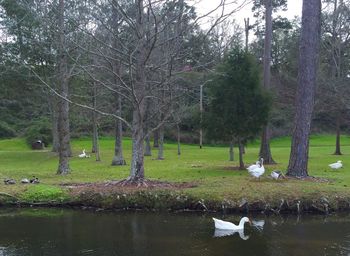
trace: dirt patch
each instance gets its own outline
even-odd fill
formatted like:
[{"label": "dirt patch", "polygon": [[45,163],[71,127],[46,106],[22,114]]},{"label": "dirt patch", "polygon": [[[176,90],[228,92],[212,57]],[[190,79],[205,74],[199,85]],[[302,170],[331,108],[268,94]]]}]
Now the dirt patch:
[{"label": "dirt patch", "polygon": [[150,180],[145,180],[141,183],[124,183],[121,181],[112,180],[112,181],[101,182],[97,183],[70,183],[62,184],[60,185],[71,190],[74,194],[78,194],[87,190],[90,191],[106,193],[121,192],[128,192],[130,193],[143,190],[179,190],[188,188],[192,188],[198,186],[196,183],[192,182],[177,182],[179,183],[162,181]]},{"label": "dirt patch", "polygon": [[292,180],[303,181],[313,182],[324,183],[328,183],[332,182],[332,180],[324,178],[311,176],[301,178],[286,176],[284,176],[284,179]]},{"label": "dirt patch", "polygon": [[238,166],[226,166],[222,167],[218,167],[221,169],[226,170],[241,171],[246,171],[246,167],[243,169],[242,169]]}]

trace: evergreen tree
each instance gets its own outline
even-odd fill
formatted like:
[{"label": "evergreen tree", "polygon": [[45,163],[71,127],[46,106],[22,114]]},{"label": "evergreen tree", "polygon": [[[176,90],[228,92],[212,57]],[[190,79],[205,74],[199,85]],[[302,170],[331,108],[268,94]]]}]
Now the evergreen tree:
[{"label": "evergreen tree", "polygon": [[[219,65],[210,88],[211,96],[211,100],[205,122],[208,138],[232,141],[238,144],[241,149],[247,140],[254,138],[261,130],[262,126],[266,124],[271,103],[271,99],[267,93],[260,85],[260,78],[257,63],[252,55],[236,47],[225,57],[223,63]],[[244,168],[242,154],[240,151],[240,168]]]}]

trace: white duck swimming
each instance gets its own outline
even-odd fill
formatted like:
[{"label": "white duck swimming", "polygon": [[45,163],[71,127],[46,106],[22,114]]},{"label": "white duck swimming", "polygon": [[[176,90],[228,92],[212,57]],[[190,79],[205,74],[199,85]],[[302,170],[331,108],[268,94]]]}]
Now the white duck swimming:
[{"label": "white duck swimming", "polygon": [[252,170],[248,170],[249,173],[253,176],[257,178],[261,178],[259,177],[264,174],[265,170],[264,166],[263,165],[263,159],[262,157],[260,163],[259,167],[256,168]]},{"label": "white duck swimming", "polygon": [[83,153],[81,154],[79,154],[79,158],[85,158],[86,156],[85,149],[83,149]]},{"label": "white duck swimming", "polygon": [[341,168],[342,168],[343,164],[342,166],[342,162],[343,161],[339,160],[335,163],[329,164],[329,167],[335,170]]},{"label": "white duck swimming", "polygon": [[251,222],[248,217],[242,217],[240,221],[238,226],[230,222],[224,221],[214,218],[213,219],[215,224],[215,228],[217,229],[226,230],[243,230],[244,228],[244,224],[248,222],[251,223]]}]

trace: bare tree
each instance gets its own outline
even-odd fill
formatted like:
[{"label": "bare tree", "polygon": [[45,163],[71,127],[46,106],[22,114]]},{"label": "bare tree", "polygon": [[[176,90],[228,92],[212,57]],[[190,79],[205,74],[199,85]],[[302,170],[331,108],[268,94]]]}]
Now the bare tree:
[{"label": "bare tree", "polygon": [[321,0],[303,0],[302,19],[302,26],[300,43],[298,81],[298,85],[295,104],[296,106],[296,111],[295,115],[290,158],[287,173],[287,175],[297,177],[304,177],[308,176],[308,164],[309,140],[312,112],[313,112],[314,100],[318,63],[320,39],[321,17]]}]

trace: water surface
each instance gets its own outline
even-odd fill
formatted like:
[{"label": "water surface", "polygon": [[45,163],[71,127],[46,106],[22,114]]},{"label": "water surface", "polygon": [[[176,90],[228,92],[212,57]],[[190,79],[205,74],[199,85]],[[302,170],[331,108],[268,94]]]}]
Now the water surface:
[{"label": "water surface", "polygon": [[[123,256],[136,255],[189,255],[193,256],[220,255],[260,255],[295,255],[299,256],[308,255],[350,255],[350,219],[348,215],[318,216],[250,216],[261,228],[247,225],[243,235],[236,233],[225,237],[225,232],[215,230],[212,219],[213,215],[143,213],[133,212],[108,213],[104,212],[99,213],[61,209],[0,209],[0,256],[55,255],[119,255]],[[216,215],[215,217],[238,223],[241,216],[236,215],[220,216]]]}]

